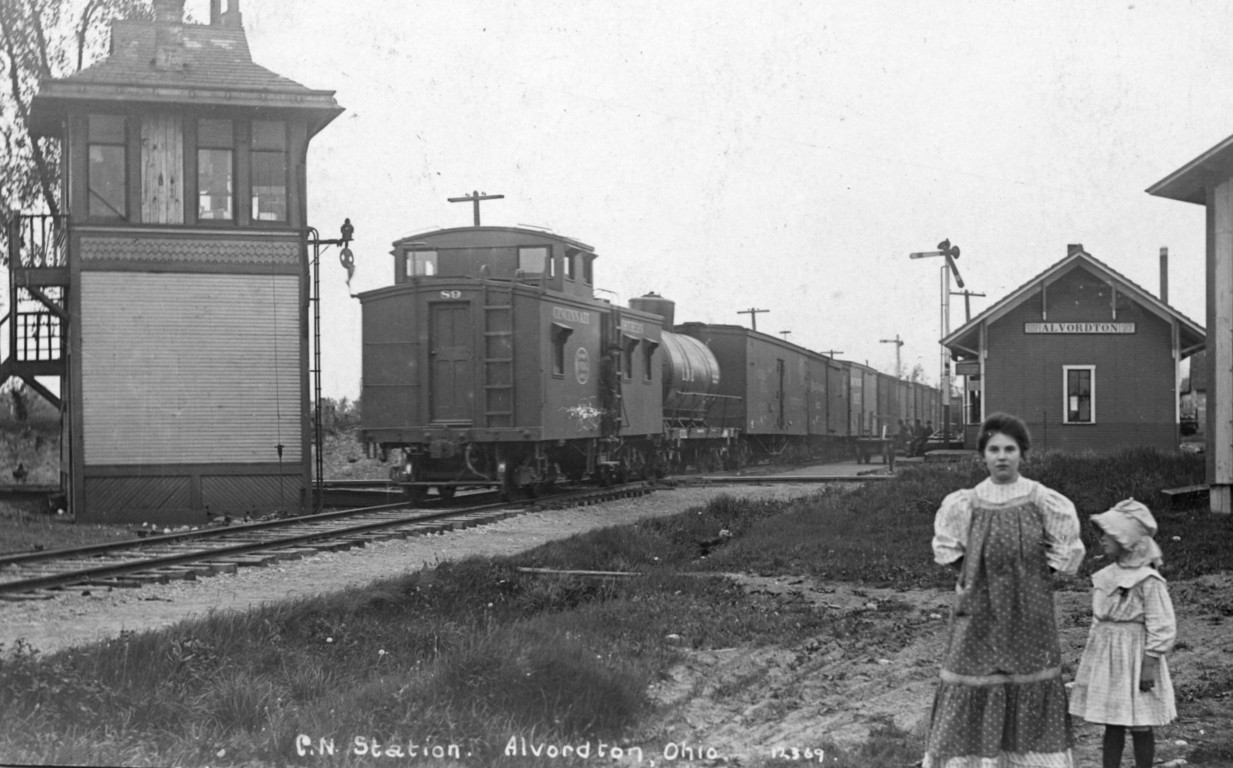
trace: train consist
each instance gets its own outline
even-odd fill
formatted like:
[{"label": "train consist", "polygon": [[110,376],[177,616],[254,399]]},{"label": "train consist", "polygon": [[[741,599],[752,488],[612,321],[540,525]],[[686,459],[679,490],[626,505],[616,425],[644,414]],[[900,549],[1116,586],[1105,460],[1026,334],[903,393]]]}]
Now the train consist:
[{"label": "train consist", "polygon": [[582,242],[540,229],[480,226],[422,232],[394,243],[395,284],[362,294],[362,439],[375,453],[399,459],[393,474],[413,498],[433,489],[446,498],[461,487],[498,486],[506,495],[535,494],[544,485],[564,478],[606,481],[699,468],[737,467],[773,457],[786,461],[853,454],[866,441],[896,430],[898,422],[940,421],[940,393],[935,389],[896,379],[859,364],[836,360],[777,338],[736,326],[674,322],[674,303],[652,293],[621,307],[594,295],[595,249]]}]

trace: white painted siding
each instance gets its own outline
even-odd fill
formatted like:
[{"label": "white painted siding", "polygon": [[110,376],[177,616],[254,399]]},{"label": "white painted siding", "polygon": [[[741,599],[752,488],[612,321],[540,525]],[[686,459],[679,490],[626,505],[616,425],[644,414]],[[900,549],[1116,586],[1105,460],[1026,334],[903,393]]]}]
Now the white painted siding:
[{"label": "white painted siding", "polygon": [[278,462],[277,444],[284,445],[283,462],[301,461],[301,435],[307,416],[301,411],[299,301],[297,276],[248,275],[158,274],[123,272],[84,272],[81,276],[82,367],[84,458],[88,465]]}]

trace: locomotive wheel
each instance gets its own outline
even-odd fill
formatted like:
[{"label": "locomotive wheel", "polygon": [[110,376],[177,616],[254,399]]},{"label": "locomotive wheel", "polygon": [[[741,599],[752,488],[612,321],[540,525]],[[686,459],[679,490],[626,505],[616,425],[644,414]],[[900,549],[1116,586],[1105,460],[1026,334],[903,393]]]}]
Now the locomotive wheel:
[{"label": "locomotive wheel", "polygon": [[436,489],[439,497],[443,500],[449,500],[455,497],[457,488],[454,486],[438,486]]}]

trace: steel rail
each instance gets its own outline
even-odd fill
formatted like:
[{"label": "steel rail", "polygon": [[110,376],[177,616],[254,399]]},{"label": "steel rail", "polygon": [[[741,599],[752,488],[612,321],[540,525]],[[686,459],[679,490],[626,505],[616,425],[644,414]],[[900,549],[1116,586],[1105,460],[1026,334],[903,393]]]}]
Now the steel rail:
[{"label": "steel rail", "polygon": [[79,547],[16,553],[0,555],[0,567],[17,564],[130,549],[144,548],[159,544],[197,539],[221,538],[239,531],[252,531],[280,527],[290,527],[298,524],[327,521],[334,518],[352,517],[370,513],[408,508],[408,502],[403,502],[318,513],[308,515],[234,524],[225,526],[212,526],[189,531],[182,531]]},{"label": "steel rail", "polygon": [[[532,506],[534,501],[518,503],[500,502],[438,512],[303,533],[261,541],[250,541],[160,556],[144,558],[0,583],[0,594],[14,594],[67,586],[140,572],[153,571],[172,566],[202,561],[220,560],[261,550],[276,550],[316,541],[347,538],[383,529],[436,523],[501,509]],[[556,502],[571,498],[615,493],[648,488],[648,483],[638,482],[596,491],[592,489],[546,500]],[[323,513],[289,520],[299,523],[309,519],[340,517],[339,513]],[[251,525],[227,530],[231,533],[273,527],[265,525]],[[175,536],[162,536],[159,543],[176,543]],[[64,556],[78,550],[60,550],[52,553]],[[107,545],[97,545],[86,549],[105,551]],[[369,507],[368,512],[382,510]],[[123,545],[121,551],[132,548]],[[124,545],[132,542],[118,542]]]}]

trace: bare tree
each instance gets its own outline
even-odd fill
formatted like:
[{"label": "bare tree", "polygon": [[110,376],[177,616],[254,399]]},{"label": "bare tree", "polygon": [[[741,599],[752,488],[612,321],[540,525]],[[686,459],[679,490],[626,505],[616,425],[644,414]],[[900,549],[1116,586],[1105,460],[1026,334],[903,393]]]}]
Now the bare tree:
[{"label": "bare tree", "polygon": [[[59,147],[57,141],[32,138],[29,128],[30,106],[41,80],[71,75],[98,58],[105,50],[111,21],[123,18],[152,18],[148,0],[0,0],[0,115],[0,210],[5,216],[14,211],[42,210],[54,214],[59,213]],[[7,260],[8,248],[0,250],[0,260]]]}]

